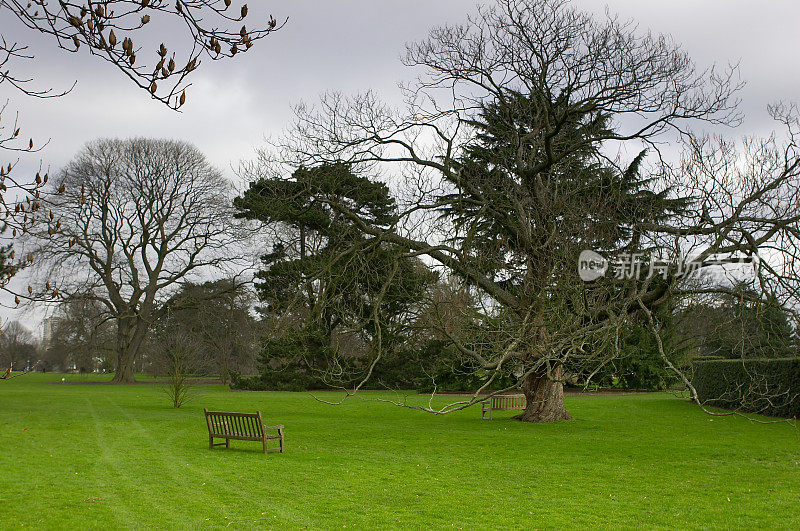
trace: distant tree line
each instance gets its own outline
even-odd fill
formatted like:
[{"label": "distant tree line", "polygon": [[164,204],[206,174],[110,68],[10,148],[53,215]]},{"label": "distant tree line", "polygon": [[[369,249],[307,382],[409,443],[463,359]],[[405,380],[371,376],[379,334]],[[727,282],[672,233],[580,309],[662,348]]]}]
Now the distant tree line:
[{"label": "distant tree line", "polygon": [[[134,371],[160,377],[167,375],[179,361],[182,371],[190,375],[216,377],[227,383],[232,373],[254,372],[262,327],[254,316],[251,292],[235,279],[221,279],[200,284],[186,283],[165,303],[166,308],[150,326],[139,357],[133,367]],[[44,370],[84,372],[114,372],[117,360],[115,321],[99,303],[88,300],[73,299],[61,303],[45,322],[46,333],[41,344],[34,342],[32,334],[15,321],[7,325],[0,340],[5,358],[12,354],[16,367],[23,358],[41,362],[37,368]],[[180,345],[184,355],[180,360],[172,358],[175,345]]]},{"label": "distant tree line", "polygon": [[39,346],[32,332],[18,321],[9,321],[3,325],[0,331],[0,364],[1,372],[5,372],[9,367],[16,371],[24,371],[35,365],[39,358]]},{"label": "distant tree line", "polygon": [[[17,321],[7,324],[3,336],[2,364],[19,367],[38,360],[38,369],[85,372],[119,372],[120,362],[131,361],[126,370],[162,377],[175,372],[211,377],[244,389],[392,388],[464,391],[484,386],[485,392],[511,386],[519,366],[486,384],[488,372],[463,352],[492,350],[502,341],[507,316],[490,314],[479,291],[419,258],[419,253],[395,241],[361,232],[358,225],[364,219],[388,227],[397,223],[397,202],[387,186],[358,174],[342,163],[299,168],[289,175],[256,178],[229,210],[214,203],[226,199],[208,185],[219,179],[197,151],[184,144],[138,139],[128,142],[98,142],[89,146],[67,169],[76,192],[65,195],[64,212],[74,217],[69,226],[42,236],[39,251],[54,266],[43,279],[46,290],[59,271],[67,279],[41,345]],[[796,356],[798,342],[787,312],[774,299],[760,298],[744,283],[724,293],[713,293],[659,309],[662,337],[676,365],[688,370],[696,357],[754,358]],[[604,361],[593,364],[565,362],[565,385],[661,390],[678,383],[678,375],[666,368],[646,320],[639,316],[619,327],[614,345],[585,345],[585,355]],[[237,275],[208,281],[190,280],[186,273],[203,266],[208,274],[235,255],[228,247],[246,236],[240,223],[255,223],[266,245],[252,283]],[[153,173],[128,182],[125,171],[144,171],[174,157],[202,173]],[[164,191],[203,215],[171,226],[166,219],[180,210],[168,202],[156,202]],[[125,163],[119,169],[121,182],[112,174],[98,180],[95,167],[112,155]],[[120,332],[120,324],[140,335],[134,356],[126,358],[119,353],[130,352],[129,332]],[[331,206],[345,203],[362,217],[355,221]],[[215,257],[201,260],[212,241]],[[161,237],[164,226],[180,237]],[[147,249],[154,251],[155,262],[145,262]],[[134,249],[145,250],[141,258],[129,251],[135,238]],[[95,246],[109,251],[103,263]],[[144,284],[140,271],[145,272],[152,288]],[[114,242],[127,241],[127,251]],[[205,172],[212,181],[197,180]],[[182,195],[184,187],[196,195]],[[97,262],[108,265],[95,271]]]},{"label": "distant tree line", "polygon": [[[597,18],[562,0],[496,0],[464,24],[439,27],[424,40],[408,46],[403,61],[418,71],[403,109],[392,109],[370,92],[350,97],[328,92],[316,106],[299,106],[292,126],[239,172],[250,186],[240,193],[195,147],[180,141],[150,139],[100,140],[87,144],[59,174],[41,182],[47,201],[21,200],[13,208],[25,228],[1,256],[36,273],[16,300],[56,304],[63,321],[54,329],[61,365],[114,371],[114,382],[133,382],[135,373],[215,375],[245,389],[340,387],[352,392],[369,387],[470,390],[469,396],[429,412],[446,413],[474,405],[490,392],[523,392],[528,403],[519,420],[542,423],[571,418],[564,404],[564,385],[666,388],[677,383],[702,403],[690,379],[693,359],[715,357],[758,359],[796,356],[800,259],[800,112],[788,104],[768,109],[785,133],[760,139],[712,139],[701,132],[707,124],[739,124],[737,70],[698,69],[679,45],[612,16]],[[764,258],[745,284],[685,273],[686,255],[707,272],[723,259]],[[578,257],[587,249],[613,259],[639,257],[634,270],[587,280],[577,274]],[[674,161],[661,150],[667,142],[682,152]],[[661,274],[647,274],[657,260],[663,262]]]}]

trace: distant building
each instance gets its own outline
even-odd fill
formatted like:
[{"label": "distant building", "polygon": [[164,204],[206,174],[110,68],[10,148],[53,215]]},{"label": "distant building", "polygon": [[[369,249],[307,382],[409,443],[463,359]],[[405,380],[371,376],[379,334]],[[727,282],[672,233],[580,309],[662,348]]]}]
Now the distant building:
[{"label": "distant building", "polygon": [[64,318],[57,316],[51,316],[44,319],[43,323],[42,346],[46,349],[50,348],[52,345],[53,336],[58,325],[58,323]]}]

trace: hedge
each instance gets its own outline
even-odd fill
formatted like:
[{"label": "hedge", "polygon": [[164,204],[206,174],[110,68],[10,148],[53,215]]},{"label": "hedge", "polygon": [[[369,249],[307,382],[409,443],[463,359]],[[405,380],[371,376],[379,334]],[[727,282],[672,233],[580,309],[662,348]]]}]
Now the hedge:
[{"label": "hedge", "polygon": [[756,413],[768,416],[791,418],[800,418],[800,358],[774,358],[770,359],[713,359],[695,360],[694,367],[693,383],[702,404]]}]

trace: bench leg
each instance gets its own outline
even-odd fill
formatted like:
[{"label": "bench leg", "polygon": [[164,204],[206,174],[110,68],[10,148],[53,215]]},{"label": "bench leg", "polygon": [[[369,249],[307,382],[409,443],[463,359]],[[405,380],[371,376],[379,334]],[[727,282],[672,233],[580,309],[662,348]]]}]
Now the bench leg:
[{"label": "bench leg", "polygon": [[225,441],[226,448],[230,448],[230,439],[226,438],[226,443]]},{"label": "bench leg", "polygon": [[268,451],[267,445],[267,441],[266,439],[262,439],[262,445],[263,453],[265,453],[265,455]]},{"label": "bench leg", "polygon": [[279,438],[280,446],[280,453],[283,453],[284,444],[284,440],[282,431],[278,433],[280,433],[280,440]]},{"label": "bench leg", "polygon": [[209,449],[213,449],[214,445],[213,441],[213,437],[211,436],[209,436]]}]

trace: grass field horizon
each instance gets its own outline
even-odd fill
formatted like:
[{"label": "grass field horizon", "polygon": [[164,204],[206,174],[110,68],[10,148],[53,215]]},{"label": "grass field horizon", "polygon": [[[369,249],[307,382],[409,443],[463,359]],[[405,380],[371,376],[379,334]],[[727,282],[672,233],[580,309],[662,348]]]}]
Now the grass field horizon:
[{"label": "grass field horizon", "polygon": [[[199,385],[191,402],[174,410],[159,385],[61,385],[60,380],[92,380],[80,375],[30,374],[0,383],[0,526],[4,527],[87,528],[150,527],[373,528],[378,527],[495,528],[600,527],[649,528],[800,527],[800,434],[789,424],[759,424],[737,417],[710,417],[686,401],[666,393],[567,398],[567,408],[576,420],[549,424],[528,424],[510,420],[513,412],[496,413],[494,421],[481,421],[479,407],[440,417],[365,399],[394,396],[386,392],[367,392],[338,406],[323,405],[307,393],[271,392],[230,392],[225,385]],[[257,443],[232,441],[230,449],[209,450],[203,408],[235,411],[261,411],[266,422],[286,425],[286,453],[263,455]],[[429,397],[411,395],[410,400],[427,401]],[[341,394],[323,393],[330,400]]]}]

